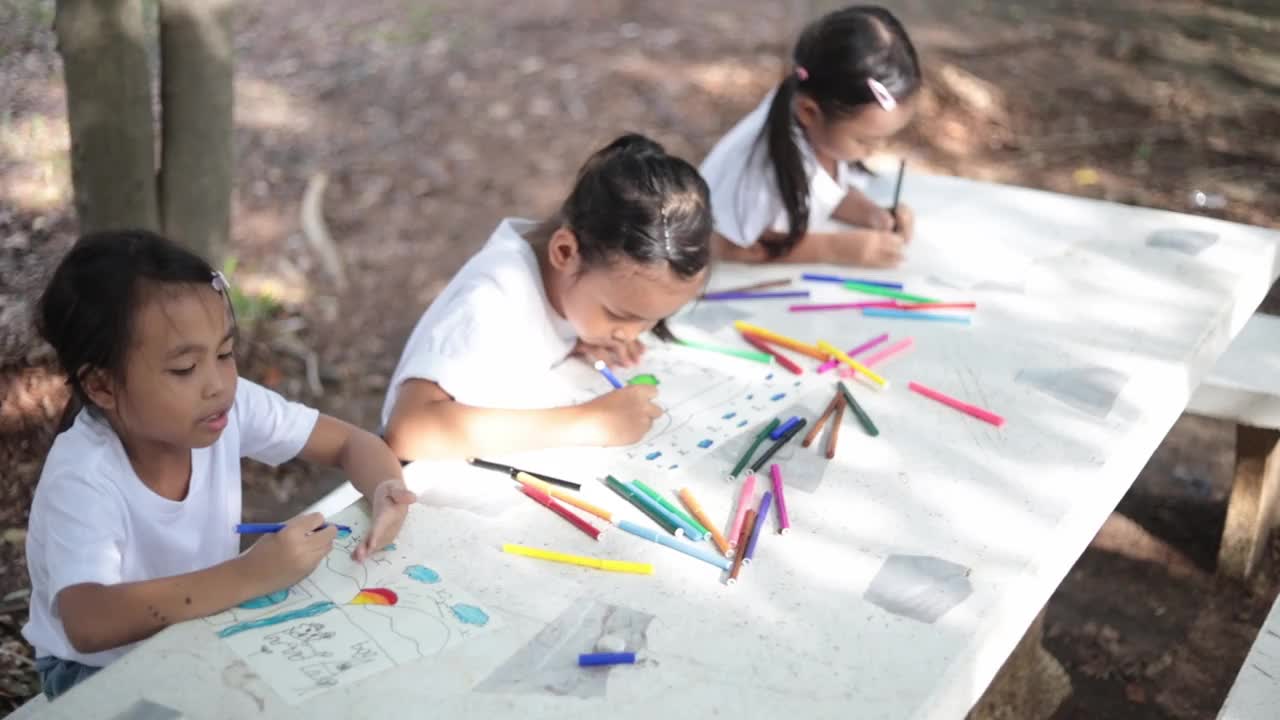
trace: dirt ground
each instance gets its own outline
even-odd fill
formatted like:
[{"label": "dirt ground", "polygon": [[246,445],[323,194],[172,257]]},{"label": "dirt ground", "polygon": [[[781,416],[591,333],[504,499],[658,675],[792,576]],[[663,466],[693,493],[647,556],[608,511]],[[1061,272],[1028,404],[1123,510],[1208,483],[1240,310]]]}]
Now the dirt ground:
[{"label": "dirt ground", "polygon": [[[542,216],[554,208],[588,151],[625,130],[642,130],[695,161],[776,82],[797,27],[835,3],[689,0],[683,2],[436,0],[280,0],[237,7],[237,167],[233,248],[238,288],[275,297],[242,364],[244,374],[366,427],[374,428],[384,385],[415,318],[504,215]],[[1280,5],[1273,0],[1029,0],[1017,4],[974,0],[903,0],[886,4],[902,16],[922,52],[928,81],[916,123],[890,146],[918,168],[1276,227],[1280,176]],[[1073,693],[1058,718],[1209,718],[1219,707],[1280,583],[1280,543],[1274,544],[1258,579],[1245,588],[1213,577],[1235,437],[1230,425],[1187,417],[1180,421],[1049,603],[1046,645],[1072,675]],[[52,32],[53,0],[0,0],[0,469],[0,715],[36,690],[29,653],[17,632],[25,620],[27,582],[22,549],[27,506],[66,391],[25,323],[30,304],[51,264],[72,239],[64,94]],[[333,485],[296,464],[273,471],[247,470],[246,519],[276,519],[303,507]],[[305,236],[298,216],[304,191],[322,173],[328,180],[323,212],[340,251],[347,284],[341,285]],[[1280,310],[1275,291],[1263,309]]]}]

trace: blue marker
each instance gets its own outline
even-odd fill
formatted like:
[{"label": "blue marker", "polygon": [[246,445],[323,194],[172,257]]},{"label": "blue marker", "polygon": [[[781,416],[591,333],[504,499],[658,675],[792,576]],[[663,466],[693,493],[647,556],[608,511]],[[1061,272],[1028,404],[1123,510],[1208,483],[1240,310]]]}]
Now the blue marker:
[{"label": "blue marker", "polygon": [[[266,534],[279,532],[285,528],[285,524],[281,523],[243,523],[235,525],[235,532],[239,534]],[[350,534],[352,531],[349,526],[338,524],[335,525],[339,532]],[[315,529],[317,531],[322,530],[329,526],[329,523],[326,523]]]},{"label": "blue marker", "polygon": [[634,535],[668,547],[713,565],[723,570],[730,570],[730,561],[712,548],[692,544],[678,540],[672,537],[635,524],[626,520],[620,520],[617,525],[618,528]]},{"label": "blue marker", "polygon": [[628,652],[620,653],[596,653],[580,654],[578,660],[579,667],[586,667],[612,665],[619,664],[634,664],[636,660],[636,653]]},{"label": "blue marker", "polygon": [[963,324],[970,324],[971,320],[966,316],[951,315],[885,308],[862,308],[862,314],[866,317],[877,317],[940,322]]},{"label": "blue marker", "polygon": [[800,421],[799,416],[793,416],[785,422],[774,429],[769,435],[770,439],[774,440],[778,440]]},{"label": "blue marker", "polygon": [[597,360],[594,364],[594,368],[601,373],[610,384],[616,389],[622,389],[624,385],[611,370],[604,361]]},{"label": "blue marker", "polygon": [[755,523],[752,533],[748,541],[743,560],[744,563],[749,563],[752,559],[755,547],[762,527],[767,524],[767,519],[771,505],[772,495],[771,491],[765,491],[762,497]]}]

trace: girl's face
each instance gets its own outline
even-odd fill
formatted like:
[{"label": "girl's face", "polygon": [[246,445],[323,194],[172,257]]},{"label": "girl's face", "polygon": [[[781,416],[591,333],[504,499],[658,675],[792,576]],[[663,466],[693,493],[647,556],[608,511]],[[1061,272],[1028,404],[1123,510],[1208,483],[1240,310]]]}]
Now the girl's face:
[{"label": "girl's face", "polygon": [[642,333],[652,329],[659,321],[671,316],[699,293],[706,279],[707,269],[690,278],[683,278],[675,274],[666,263],[644,264],[625,258],[598,267],[584,268],[575,235],[568,229],[560,228],[548,242],[548,272],[543,272],[552,306],[567,319],[583,342],[594,345],[611,346],[633,341]]},{"label": "girl's face", "polygon": [[100,374],[85,385],[91,400],[106,412],[117,430],[134,448],[141,444],[158,445],[173,449],[205,448],[217,440],[227,424],[236,389],[237,371],[233,354],[234,328],[225,297],[211,287],[188,286],[153,289],[134,317],[133,343],[127,352],[123,384]]},{"label": "girl's face", "polygon": [[887,140],[903,129],[911,121],[914,111],[911,102],[899,102],[892,111],[886,111],[877,105],[866,105],[849,115],[833,116],[823,112],[817,103],[806,95],[800,95],[795,102],[795,114],[816,154],[841,162],[859,161],[869,156]]}]

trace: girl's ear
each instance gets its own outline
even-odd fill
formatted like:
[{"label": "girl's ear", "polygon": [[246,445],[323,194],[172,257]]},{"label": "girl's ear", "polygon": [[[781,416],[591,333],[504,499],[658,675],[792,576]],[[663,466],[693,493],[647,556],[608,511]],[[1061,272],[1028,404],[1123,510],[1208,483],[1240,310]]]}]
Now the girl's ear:
[{"label": "girl's ear", "polygon": [[117,405],[117,384],[114,378],[107,371],[98,368],[82,370],[80,380],[81,386],[88,400],[102,410],[115,410]]},{"label": "girl's ear", "polygon": [[561,226],[552,235],[548,242],[548,260],[553,268],[566,275],[576,275],[581,268],[582,260],[579,248],[578,240],[575,233],[565,226]]},{"label": "girl's ear", "polygon": [[797,94],[793,103],[793,111],[797,122],[807,131],[813,131],[822,121],[822,112],[817,103],[810,97],[804,94]]}]

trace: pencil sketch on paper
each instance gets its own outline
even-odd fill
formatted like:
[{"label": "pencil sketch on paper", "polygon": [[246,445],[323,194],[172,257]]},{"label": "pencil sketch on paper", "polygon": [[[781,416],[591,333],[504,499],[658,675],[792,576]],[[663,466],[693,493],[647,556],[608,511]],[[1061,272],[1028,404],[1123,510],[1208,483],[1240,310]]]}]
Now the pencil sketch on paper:
[{"label": "pencil sketch on paper", "polygon": [[[312,575],[293,587],[253,599],[235,608],[205,619],[215,633],[286,701],[294,705],[330,688],[342,686],[391,668],[437,654],[498,626],[498,621],[463,589],[450,582],[446,574],[424,562],[413,530],[426,524],[407,521],[399,539],[360,565],[349,557],[362,536],[365,522],[359,517],[348,521],[354,532],[337,540],[331,553]],[[416,505],[409,512],[421,512]]]}]

